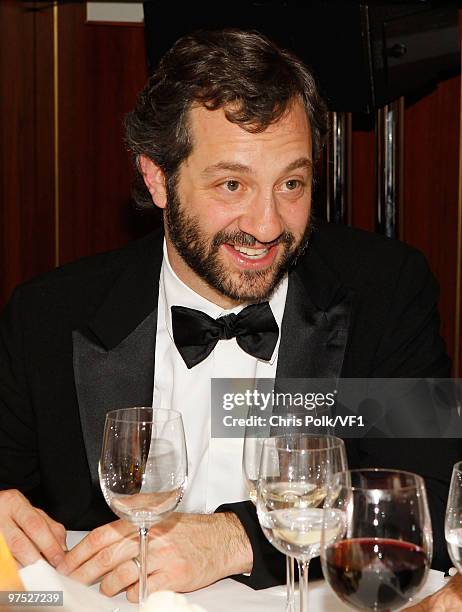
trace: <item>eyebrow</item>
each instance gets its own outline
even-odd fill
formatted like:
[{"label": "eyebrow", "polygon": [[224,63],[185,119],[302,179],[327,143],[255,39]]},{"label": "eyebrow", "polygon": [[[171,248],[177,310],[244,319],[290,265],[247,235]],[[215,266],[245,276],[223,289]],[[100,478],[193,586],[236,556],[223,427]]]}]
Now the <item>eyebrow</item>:
[{"label": "eyebrow", "polygon": [[243,164],[238,163],[229,161],[222,161],[215,164],[208,166],[200,173],[204,176],[212,175],[222,170],[226,171],[244,173],[251,174],[251,168]]},{"label": "eyebrow", "polygon": [[283,171],[283,173],[287,173],[299,169],[305,168],[311,171],[313,169],[313,165],[312,160],[306,157],[301,157],[290,163]]},{"label": "eyebrow", "polygon": [[[220,171],[227,171],[239,173],[249,174],[253,173],[251,167],[240,163],[228,161],[222,161],[205,168],[201,173],[202,176],[206,177],[214,174]],[[313,168],[313,163],[308,157],[300,157],[292,162],[285,168],[282,170],[281,174],[285,174],[292,171],[303,168],[310,170]]]}]

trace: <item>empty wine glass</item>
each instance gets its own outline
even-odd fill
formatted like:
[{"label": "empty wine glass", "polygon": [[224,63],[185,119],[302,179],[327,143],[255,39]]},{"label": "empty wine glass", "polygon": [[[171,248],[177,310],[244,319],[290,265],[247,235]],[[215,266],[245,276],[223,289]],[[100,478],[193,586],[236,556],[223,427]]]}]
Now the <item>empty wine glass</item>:
[{"label": "empty wine glass", "polygon": [[185,438],[181,414],[173,410],[165,410],[146,407],[135,407],[111,411],[106,416],[99,470],[100,485],[106,501],[116,515],[136,525],[139,529],[140,549],[139,602],[141,606],[147,599],[147,547],[148,531],[151,526],[167,517],[177,506],[183,495],[187,479],[187,458]]},{"label": "empty wine glass", "polygon": [[449,555],[454,565],[461,574],[462,572],[462,462],[457,462],[453,468],[446,513],[445,526],[445,534]]},{"label": "empty wine glass", "polygon": [[308,572],[310,560],[319,554],[323,514],[322,507],[332,475],[347,469],[345,448],[342,440],[332,436],[321,436],[302,434],[289,434],[266,439],[263,445],[257,491],[257,511],[261,527],[268,540],[281,552],[298,560],[299,570],[300,611],[304,612],[308,611]]},{"label": "empty wine glass", "polygon": [[321,558],[324,576],[330,586],[342,601],[357,610],[390,611],[407,604],[417,593],[425,581],[432,557],[432,542],[431,525],[424,480],[415,474],[401,471],[376,469],[363,469],[338,474],[334,479],[325,500],[321,550]]}]

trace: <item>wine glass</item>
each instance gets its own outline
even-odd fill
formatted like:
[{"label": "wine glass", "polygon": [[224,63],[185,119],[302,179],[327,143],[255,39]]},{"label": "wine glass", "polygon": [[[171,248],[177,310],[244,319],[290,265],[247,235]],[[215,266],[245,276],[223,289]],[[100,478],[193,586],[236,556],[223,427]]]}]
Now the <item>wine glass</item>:
[{"label": "wine glass", "polygon": [[268,540],[281,552],[297,560],[299,565],[300,611],[304,612],[308,611],[308,572],[310,560],[319,554],[323,512],[322,507],[332,475],[347,469],[345,448],[342,440],[332,436],[320,436],[304,434],[288,434],[266,439],[263,444],[257,491],[257,511],[261,527]]},{"label": "wine glass", "polygon": [[243,447],[242,467],[247,486],[250,501],[255,505],[257,497],[257,484],[263,443],[266,438],[256,437],[254,434],[248,435],[249,429],[246,428]]},{"label": "wine glass", "polygon": [[187,480],[187,456],[184,432],[181,414],[176,411],[145,407],[135,407],[111,411],[106,416],[99,470],[100,485],[106,502],[117,516],[138,526],[140,541],[139,572],[139,602],[140,606],[147,600],[147,549],[148,531],[151,526],[167,517],[176,507],[182,498]]},{"label": "wine glass", "polygon": [[450,557],[454,565],[461,574],[462,572],[462,462],[457,462],[453,468],[445,519],[445,536]]},{"label": "wine glass", "polygon": [[[243,471],[249,494],[249,498],[256,506],[257,487],[263,443],[267,438],[276,436],[302,434],[304,428],[303,424],[306,412],[283,411],[274,413],[275,419],[270,427],[255,426],[253,424],[260,413],[260,408],[250,407],[247,415],[248,421],[253,425],[246,426],[243,449]],[[294,557],[286,554],[286,586],[287,590],[286,605],[286,612],[295,612],[295,580]],[[317,427],[312,427],[313,433],[324,436],[330,433],[326,427]],[[345,470],[346,468],[346,454],[345,456]]]},{"label": "wine glass", "polygon": [[[243,471],[249,494],[249,499],[256,506],[257,494],[257,486],[263,443],[266,438],[257,436],[250,428],[246,428],[243,449]],[[286,585],[287,590],[286,605],[286,612],[295,612],[295,587],[294,564],[294,558],[286,555]]]},{"label": "wine glass", "polygon": [[326,496],[321,547],[321,558],[324,576],[332,589],[343,602],[357,610],[390,611],[407,604],[423,585],[431,563],[432,551],[432,532],[424,479],[412,473],[394,470],[374,469],[362,469],[338,474],[334,479]]}]

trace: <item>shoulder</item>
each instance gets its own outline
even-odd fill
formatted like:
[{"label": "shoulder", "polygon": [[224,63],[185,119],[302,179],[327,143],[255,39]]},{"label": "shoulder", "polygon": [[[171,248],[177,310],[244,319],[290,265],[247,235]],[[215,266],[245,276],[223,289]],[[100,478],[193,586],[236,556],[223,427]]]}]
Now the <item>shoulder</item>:
[{"label": "shoulder", "polygon": [[129,266],[134,264],[139,258],[148,253],[153,252],[157,243],[161,244],[161,236],[156,232],[114,250],[84,257],[56,268],[19,285],[17,290],[27,295],[45,295],[51,293],[60,293],[68,291],[78,294],[91,288],[102,290],[110,286],[114,279]]},{"label": "shoulder", "polygon": [[122,270],[146,250],[152,249],[153,243],[158,237],[152,233],[142,238],[130,242],[126,245],[117,249],[81,258],[53,269],[24,283],[20,286],[26,290],[38,289],[44,287],[58,286],[62,284],[72,283],[81,279],[90,282],[108,274],[112,272],[116,273]]},{"label": "shoulder", "polygon": [[20,285],[15,289],[5,312],[5,316],[12,312],[22,317],[25,325],[26,319],[34,328],[43,325],[49,326],[77,327],[96,311],[108,293],[120,277],[133,271],[141,275],[153,259],[154,253],[162,253],[162,235],[156,231],[141,239],[133,241],[119,249],[83,258],[52,270]]},{"label": "shoulder", "polygon": [[[327,272],[341,284],[351,290],[354,303],[351,316],[349,344],[344,364],[343,376],[397,377],[448,376],[449,363],[443,342],[439,335],[439,320],[437,308],[438,287],[424,256],[417,250],[401,242],[363,231],[340,226],[320,225],[313,235],[313,256],[309,265],[314,278],[314,269],[322,264],[324,278]],[[317,272],[317,284],[323,283],[321,275]]]},{"label": "shoulder", "polygon": [[344,285],[357,288],[365,284],[382,284],[387,281],[393,284],[402,276],[413,276],[420,277],[429,275],[429,269],[425,258],[420,251],[398,240],[391,239],[371,232],[340,225],[318,222],[313,230],[311,248],[339,280]]}]

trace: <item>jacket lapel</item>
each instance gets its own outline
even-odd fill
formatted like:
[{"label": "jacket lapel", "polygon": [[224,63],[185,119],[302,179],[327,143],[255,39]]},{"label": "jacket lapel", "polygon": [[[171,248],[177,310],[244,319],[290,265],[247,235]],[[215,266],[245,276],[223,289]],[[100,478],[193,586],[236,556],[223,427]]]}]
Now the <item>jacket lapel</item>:
[{"label": "jacket lapel", "polygon": [[103,303],[86,327],[73,332],[73,366],[83,437],[93,485],[99,488],[98,465],[106,413],[111,410],[131,406],[152,406],[158,289],[162,255],[162,236],[152,237],[151,242],[143,242],[143,247],[136,251]]},{"label": "jacket lapel", "polygon": [[316,250],[312,248],[308,256],[289,274],[289,285],[281,332],[277,372],[277,379],[290,378],[323,378],[338,379],[341,373],[346,347],[353,300],[353,292],[341,284]]}]

